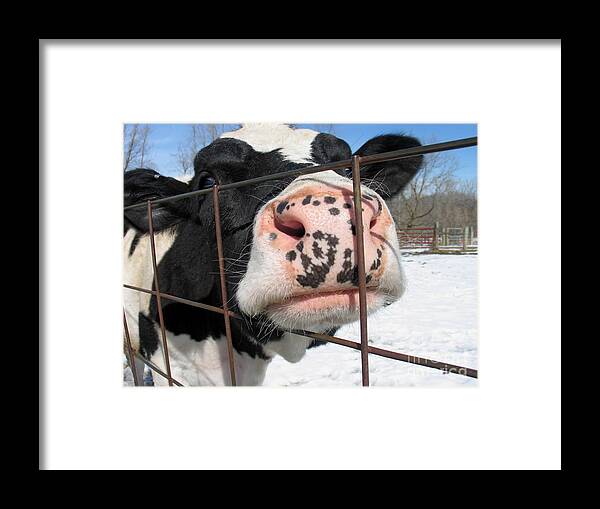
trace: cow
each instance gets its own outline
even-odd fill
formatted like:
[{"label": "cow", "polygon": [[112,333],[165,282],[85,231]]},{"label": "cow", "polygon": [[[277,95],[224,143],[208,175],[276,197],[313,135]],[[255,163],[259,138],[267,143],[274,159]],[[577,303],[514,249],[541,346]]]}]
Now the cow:
[{"label": "cow", "polygon": [[[304,330],[333,335],[342,326],[358,319],[358,271],[356,262],[357,234],[350,168],[284,177],[220,191],[220,207],[229,309],[243,318],[231,320],[236,385],[262,385],[270,362],[277,355],[292,363],[300,361],[308,349],[324,344],[297,333]],[[353,155],[349,144],[333,135],[281,124],[247,124],[224,134],[195,154],[193,178],[187,183],[143,167],[124,174],[124,201],[126,206],[268,175],[350,159]],[[161,292],[216,307],[222,306],[212,194],[208,193],[154,204],[153,221],[158,279]],[[395,224],[385,201],[399,194],[422,165],[422,155],[362,167],[362,210],[368,314],[401,298],[405,288]],[[224,318],[222,314],[162,298],[161,305],[173,378],[186,386],[231,385]],[[125,315],[134,351],[165,370],[156,295],[124,289]],[[154,289],[147,207],[127,209],[124,215],[124,284]],[[363,156],[419,146],[418,139],[402,134],[385,134],[370,139],[354,153]],[[143,363],[136,359],[134,367],[142,380]],[[155,376],[155,386],[168,383],[163,377]]]}]

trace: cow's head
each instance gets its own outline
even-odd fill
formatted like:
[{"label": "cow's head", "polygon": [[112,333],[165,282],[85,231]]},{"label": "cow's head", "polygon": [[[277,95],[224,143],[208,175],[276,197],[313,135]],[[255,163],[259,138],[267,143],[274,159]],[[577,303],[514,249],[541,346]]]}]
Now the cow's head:
[{"label": "cow's head", "polygon": [[[349,169],[270,180],[220,192],[222,226],[231,308],[245,316],[245,321],[232,323],[237,330],[292,360],[294,355],[286,356],[277,345],[284,333],[296,330],[331,331],[358,318],[358,275],[356,261],[356,217]],[[186,188],[190,191],[271,175],[306,166],[350,159],[353,153],[346,142],[332,135],[280,125],[246,125],[224,135],[198,152],[194,161],[194,176]],[[400,192],[422,165],[422,156],[363,167],[362,171],[364,242],[367,277],[367,307],[371,312],[399,298],[405,287],[394,223],[385,201]],[[193,300],[220,299],[215,241],[212,196],[208,194],[156,207],[163,228],[165,222],[179,223],[178,235],[170,251],[177,251],[177,256],[167,253],[161,262],[166,272],[161,275],[161,284],[180,285],[163,290]],[[421,145],[415,138],[402,135],[383,135],[370,140],[355,152],[363,156]],[[164,177],[152,177],[152,184],[163,187],[158,196],[183,192],[181,186]]]}]

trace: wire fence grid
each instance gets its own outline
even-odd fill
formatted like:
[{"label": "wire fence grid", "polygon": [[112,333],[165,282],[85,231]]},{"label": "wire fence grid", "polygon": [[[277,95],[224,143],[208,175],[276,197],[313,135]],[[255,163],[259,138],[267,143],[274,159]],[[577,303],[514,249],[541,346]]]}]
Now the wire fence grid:
[{"label": "wire fence grid", "polygon": [[[165,370],[160,368],[133,348],[126,317],[124,311],[124,348],[127,361],[131,369],[135,387],[142,384],[136,371],[134,361],[138,359],[156,373],[166,379],[169,386],[184,386],[172,377],[167,339],[162,308],[162,300],[172,301],[199,308],[223,315],[226,335],[230,378],[232,387],[237,385],[235,369],[234,352],[231,327],[231,319],[239,320],[243,318],[228,308],[227,277],[224,264],[223,243],[221,227],[220,192],[229,189],[237,188],[276,179],[310,174],[328,170],[345,169],[352,168],[354,211],[362,210],[361,179],[361,166],[392,161],[427,154],[477,146],[477,137],[456,140],[426,145],[367,156],[354,156],[350,159],[322,165],[311,166],[209,188],[127,206],[124,211],[136,208],[146,207],[147,211],[153,273],[154,290],[126,284],[122,286],[128,290],[150,294],[156,298]],[[174,201],[212,193],[222,304],[221,308],[161,292],[157,267],[153,217],[153,207],[157,204],[169,201]],[[366,276],[364,256],[363,221],[357,217],[356,225],[360,337],[360,342],[309,331],[294,331],[294,333],[310,338],[335,344],[360,351],[362,386],[369,386],[369,354],[426,367],[473,378],[478,378],[478,371],[474,369],[375,347],[368,344],[368,325],[366,305]]]}]

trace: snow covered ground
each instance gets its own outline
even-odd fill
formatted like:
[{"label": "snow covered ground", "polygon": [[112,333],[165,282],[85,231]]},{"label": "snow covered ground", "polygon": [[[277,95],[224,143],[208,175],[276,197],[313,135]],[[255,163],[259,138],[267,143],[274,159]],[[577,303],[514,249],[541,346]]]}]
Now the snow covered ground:
[{"label": "snow covered ground", "polygon": [[[370,316],[368,326],[370,345],[407,354],[477,369],[478,326],[477,277],[477,255],[431,255],[416,253],[403,253],[402,260],[409,286],[402,299]],[[361,361],[359,352],[332,343],[309,350],[300,362],[292,365],[278,356],[268,368],[264,386],[295,386],[312,387],[361,385]],[[374,386],[437,387],[477,386],[477,380],[460,375],[443,373],[442,371],[384,358],[370,354],[369,358],[370,372],[370,384]],[[359,323],[355,322],[340,329],[335,336],[360,341]],[[128,368],[125,373],[125,385],[132,385],[131,374]]]},{"label": "snow covered ground", "polygon": [[[402,299],[370,316],[368,326],[370,344],[390,350],[477,369],[478,326],[477,279],[477,255],[433,255],[404,253],[402,259],[409,286]],[[298,364],[291,364],[278,357],[270,364],[264,386],[298,386],[313,387],[361,385],[361,364],[359,352],[334,344],[328,344],[308,350],[306,355]],[[445,374],[441,371],[371,355],[369,356],[370,384],[374,386],[448,387],[457,386],[477,386],[477,380],[454,374]],[[355,322],[340,329],[335,336],[360,341],[359,323]]]}]

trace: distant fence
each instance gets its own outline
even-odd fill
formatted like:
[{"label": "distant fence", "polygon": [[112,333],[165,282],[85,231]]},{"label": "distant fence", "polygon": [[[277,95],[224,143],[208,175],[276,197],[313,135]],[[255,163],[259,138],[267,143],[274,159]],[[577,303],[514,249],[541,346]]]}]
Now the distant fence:
[{"label": "distant fence", "polygon": [[399,244],[401,249],[418,248],[423,248],[431,250],[442,250],[468,252],[476,252],[478,243],[475,228],[471,226],[453,227],[448,227],[440,228],[437,224],[430,227],[403,228],[397,229]]},{"label": "distant fence", "polygon": [[397,230],[399,242],[401,248],[407,247],[420,248],[431,248],[434,243],[435,227],[420,227],[418,228],[410,228]]}]

